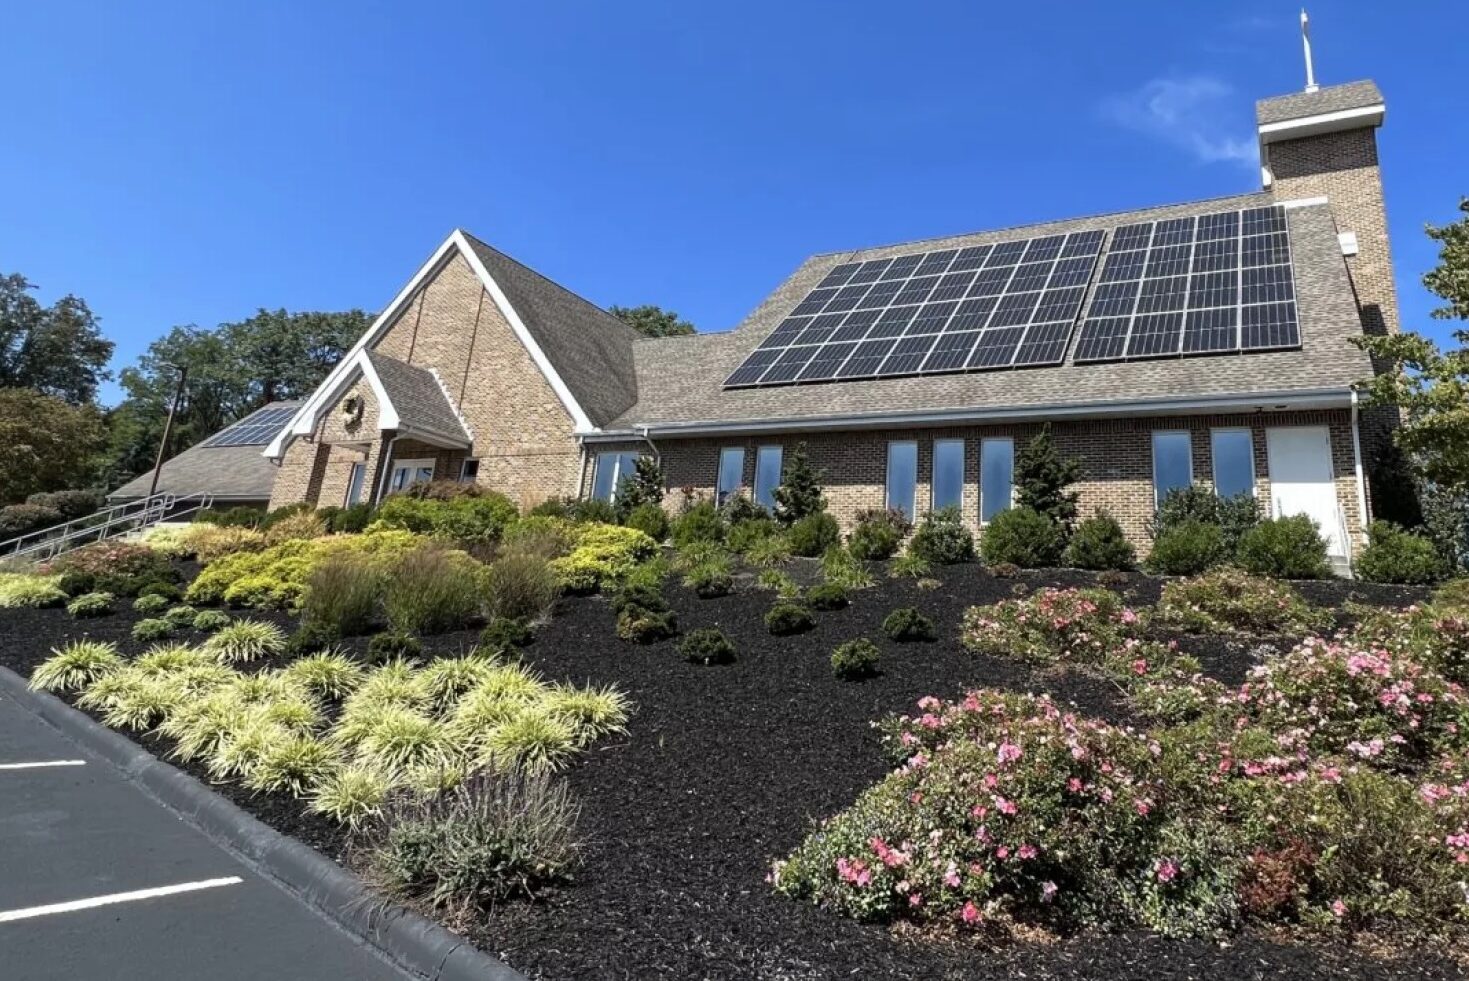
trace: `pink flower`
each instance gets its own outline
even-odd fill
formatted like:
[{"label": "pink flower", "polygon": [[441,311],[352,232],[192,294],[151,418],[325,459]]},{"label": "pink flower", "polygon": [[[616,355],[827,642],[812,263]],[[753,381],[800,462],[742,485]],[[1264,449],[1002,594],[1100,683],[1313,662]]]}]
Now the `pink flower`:
[{"label": "pink flower", "polygon": [[1144,799],[1138,799],[1134,805],[1137,812],[1140,816],[1147,816],[1151,809],[1151,803]]},{"label": "pink flower", "polygon": [[1080,793],[1083,789],[1083,782],[1078,778],[1072,777],[1068,779],[1067,787],[1069,791],[1075,793]]},{"label": "pink flower", "polygon": [[1018,810],[1017,806],[1012,802],[1003,797],[995,796],[994,801],[995,805],[1000,812],[1007,815],[1015,815]]},{"label": "pink flower", "polygon": [[1130,608],[1125,608],[1122,613],[1120,618],[1122,623],[1129,625],[1137,624],[1139,618],[1135,612]]},{"label": "pink flower", "polygon": [[1148,669],[1148,662],[1144,659],[1140,658],[1133,661],[1131,667],[1134,674],[1139,676],[1147,674]]},{"label": "pink flower", "polygon": [[1058,891],[1058,886],[1053,882],[1048,880],[1041,884],[1042,890],[1042,902],[1050,902]]},{"label": "pink flower", "polygon": [[950,888],[957,888],[960,884],[961,880],[956,866],[951,862],[943,878],[944,884]]},{"label": "pink flower", "polygon": [[981,917],[981,913],[971,900],[964,904],[960,914],[962,922],[968,925],[972,925],[980,921]]},{"label": "pink flower", "polygon": [[1346,904],[1342,900],[1338,899],[1332,902],[1330,909],[1333,915],[1338,919],[1342,919],[1348,911]]},{"label": "pink flower", "polygon": [[922,905],[922,897],[921,893],[915,892],[909,895],[909,905],[916,908]]},{"label": "pink flower", "polygon": [[1019,760],[1023,756],[1023,751],[1019,745],[1007,741],[1001,743],[997,753],[999,762],[1003,765]]},{"label": "pink flower", "polygon": [[1019,859],[1026,860],[1034,858],[1037,854],[1037,850],[1033,845],[1027,844],[1021,846],[1017,852]]},{"label": "pink flower", "polygon": [[1171,860],[1161,860],[1155,867],[1155,875],[1158,881],[1165,883],[1171,882],[1177,875],[1179,871],[1179,866]]},{"label": "pink flower", "polygon": [[1010,850],[1007,846],[1001,845],[996,850],[996,858],[1003,860],[1008,858],[1010,854]]}]

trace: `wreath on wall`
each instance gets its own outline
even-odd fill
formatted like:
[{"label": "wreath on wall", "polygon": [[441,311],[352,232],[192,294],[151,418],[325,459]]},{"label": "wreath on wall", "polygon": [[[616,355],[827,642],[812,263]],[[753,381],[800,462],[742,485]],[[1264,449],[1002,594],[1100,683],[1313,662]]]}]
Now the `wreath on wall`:
[{"label": "wreath on wall", "polygon": [[359,395],[351,395],[344,400],[341,406],[340,413],[342,421],[347,428],[355,427],[361,420],[364,413],[365,405],[363,397]]}]

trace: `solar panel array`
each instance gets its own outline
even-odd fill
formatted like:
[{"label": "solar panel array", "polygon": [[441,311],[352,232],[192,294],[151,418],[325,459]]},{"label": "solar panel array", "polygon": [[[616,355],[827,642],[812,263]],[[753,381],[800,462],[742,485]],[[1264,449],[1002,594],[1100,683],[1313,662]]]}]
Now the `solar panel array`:
[{"label": "solar panel array", "polygon": [[1074,361],[1080,362],[1266,350],[1300,346],[1300,338],[1285,210],[1272,206],[1128,225],[1115,229],[1093,298],[1079,336]]},{"label": "solar panel array", "polygon": [[1103,231],[1097,230],[840,264],[829,273],[724,383],[728,388],[969,371],[1061,363],[1102,246]]},{"label": "solar panel array", "polygon": [[270,443],[295,413],[299,406],[293,405],[278,407],[268,407],[257,410],[206,440],[202,445],[208,447],[263,445]]}]

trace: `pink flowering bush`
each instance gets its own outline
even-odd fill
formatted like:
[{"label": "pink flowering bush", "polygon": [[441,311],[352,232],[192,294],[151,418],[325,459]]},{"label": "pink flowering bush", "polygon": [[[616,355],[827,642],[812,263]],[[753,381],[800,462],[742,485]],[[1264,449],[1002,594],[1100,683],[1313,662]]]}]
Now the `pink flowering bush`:
[{"label": "pink flowering bush", "polygon": [[1125,637],[1136,633],[1142,622],[1137,612],[1125,606],[1117,594],[1107,589],[1045,588],[1025,598],[1002,601],[993,605],[968,609],[963,618],[962,639],[966,647],[980,653],[1042,661],[1070,660],[1080,663],[1100,663]]},{"label": "pink flowering bush", "polygon": [[1346,612],[1357,622],[1346,638],[1349,643],[1372,649],[1385,648],[1425,666],[1434,668],[1448,679],[1469,686],[1469,617],[1464,610],[1441,606],[1436,602],[1430,605],[1415,605],[1402,610],[1390,610],[1349,603]]},{"label": "pink flowering bush", "polygon": [[1237,568],[1221,567],[1190,578],[1165,583],[1156,611],[1156,620],[1160,624],[1195,633],[1301,634],[1328,629],[1332,623],[1331,611],[1310,606],[1289,583],[1251,575]]}]

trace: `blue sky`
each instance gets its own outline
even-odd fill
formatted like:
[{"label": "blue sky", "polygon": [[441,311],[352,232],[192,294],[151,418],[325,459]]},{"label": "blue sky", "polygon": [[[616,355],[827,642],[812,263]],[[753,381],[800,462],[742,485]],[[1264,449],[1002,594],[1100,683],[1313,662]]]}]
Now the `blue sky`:
[{"label": "blue sky", "polygon": [[[47,299],[74,291],[102,317],[120,368],[172,325],[242,319],[258,307],[380,309],[451,229],[460,225],[601,305],[660,303],[709,330],[732,327],[808,254],[1254,190],[1253,100],[1302,87],[1296,6],[1285,3],[810,3],[472,2],[146,3],[50,1],[7,8],[8,48],[0,67],[9,134],[0,157],[0,272],[23,272]],[[1372,76],[1383,87],[1389,112],[1380,140],[1404,324],[1445,336],[1418,279],[1436,259],[1422,224],[1452,220],[1465,180],[1469,127],[1462,126],[1462,68],[1441,44],[1461,21],[1455,4],[1423,1],[1385,17],[1381,3],[1330,2],[1311,6],[1318,77],[1324,85]]]}]

